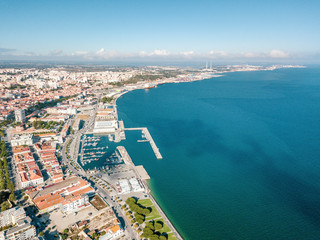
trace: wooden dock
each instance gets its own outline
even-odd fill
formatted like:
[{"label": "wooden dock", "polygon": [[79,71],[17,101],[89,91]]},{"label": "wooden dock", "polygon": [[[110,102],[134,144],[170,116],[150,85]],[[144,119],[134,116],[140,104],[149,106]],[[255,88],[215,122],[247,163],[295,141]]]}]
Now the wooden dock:
[{"label": "wooden dock", "polygon": [[160,152],[158,147],[156,145],[151,135],[146,127],[142,127],[144,128],[126,128],[123,130],[141,130],[144,135],[145,136],[147,141],[149,141],[150,144],[152,148],[157,159],[161,159],[163,158]]}]

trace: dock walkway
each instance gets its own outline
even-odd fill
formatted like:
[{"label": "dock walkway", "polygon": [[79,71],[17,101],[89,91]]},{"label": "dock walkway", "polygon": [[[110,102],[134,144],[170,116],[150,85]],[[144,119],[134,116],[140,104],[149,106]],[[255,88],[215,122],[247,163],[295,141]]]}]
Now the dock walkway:
[{"label": "dock walkway", "polygon": [[154,152],[157,159],[161,159],[163,158],[160,152],[158,147],[156,145],[150,133],[146,127],[141,127],[143,128],[126,128],[123,130],[141,130],[142,132],[145,136],[147,141],[149,141],[150,144]]}]

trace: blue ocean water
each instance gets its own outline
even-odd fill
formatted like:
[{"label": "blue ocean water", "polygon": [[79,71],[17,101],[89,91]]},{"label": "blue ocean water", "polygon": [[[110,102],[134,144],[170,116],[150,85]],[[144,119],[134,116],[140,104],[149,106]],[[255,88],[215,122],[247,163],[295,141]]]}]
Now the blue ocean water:
[{"label": "blue ocean water", "polygon": [[155,197],[185,239],[233,239],[237,240],[242,239],[320,239],[320,93],[320,69],[311,67],[304,69],[283,69],[272,71],[228,73],[223,77],[188,83],[162,85],[155,89],[131,91],[118,99],[119,118],[123,120],[126,127],[148,127],[164,158],[160,160],[156,160],[149,143],[136,143],[141,136],[136,132],[127,132],[127,140],[125,144],[135,164],[143,164],[151,177],[150,184]]}]

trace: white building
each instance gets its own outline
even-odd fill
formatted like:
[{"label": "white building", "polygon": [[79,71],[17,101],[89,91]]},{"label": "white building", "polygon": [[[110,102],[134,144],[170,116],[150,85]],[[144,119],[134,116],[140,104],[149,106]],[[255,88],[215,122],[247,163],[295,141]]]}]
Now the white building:
[{"label": "white building", "polygon": [[34,140],[33,136],[32,134],[28,134],[26,135],[18,135],[14,136],[11,140],[11,145],[14,146],[31,145],[33,144]]},{"label": "white building", "polygon": [[17,223],[20,220],[26,217],[26,214],[24,209],[19,207],[15,207],[7,210],[0,213],[0,227],[8,226],[9,225],[13,225]]},{"label": "white building", "polygon": [[0,233],[0,240],[32,240],[37,239],[36,234],[36,230],[34,226],[30,224],[31,220],[30,217],[27,217],[22,220],[19,220],[15,226],[1,232]]},{"label": "white building", "polygon": [[127,180],[125,179],[121,179],[120,181],[119,179],[119,184],[121,189],[121,193],[123,194],[130,193],[131,191],[130,187]]},{"label": "white building", "polygon": [[15,121],[17,122],[21,122],[22,124],[25,120],[25,110],[23,109],[18,109],[16,110],[15,111]]},{"label": "white building", "polygon": [[72,107],[51,107],[46,109],[47,113],[52,114],[64,114],[75,115],[77,113],[77,109]]},{"label": "white building", "polygon": [[62,204],[62,211],[68,213],[75,211],[84,206],[88,204],[89,203],[89,199],[88,195],[84,194],[83,195],[79,195],[72,197],[70,195],[70,198],[67,197],[65,201]]},{"label": "white building", "polygon": [[25,210],[24,209],[19,207],[15,207],[15,208],[10,209],[0,213],[0,226],[2,227],[10,225],[14,225],[14,226],[0,232],[0,240],[29,240],[36,239],[36,231],[35,227],[30,224],[31,220],[30,217],[26,216]]},{"label": "white building", "polygon": [[141,186],[136,178],[133,178],[129,179],[129,182],[132,188],[132,191],[135,192],[142,191],[144,190]]},{"label": "white building", "polygon": [[23,172],[19,174],[21,179],[21,184],[22,188],[26,188],[32,186],[36,186],[43,183],[44,182],[43,177],[39,169],[34,169],[26,172]]},{"label": "white building", "polygon": [[110,121],[95,121],[95,125],[93,131],[93,133],[114,133],[118,127],[118,122],[116,120],[112,120]]}]

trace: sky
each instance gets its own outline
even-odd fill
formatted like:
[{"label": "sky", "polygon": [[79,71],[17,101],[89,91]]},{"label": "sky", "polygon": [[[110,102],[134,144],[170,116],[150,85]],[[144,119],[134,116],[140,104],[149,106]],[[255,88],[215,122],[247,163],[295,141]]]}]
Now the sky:
[{"label": "sky", "polygon": [[266,1],[258,0],[216,0],[206,1],[170,0],[155,1],[133,0],[129,1],[119,0],[70,0],[66,1],[54,0],[50,1],[42,0],[27,1],[23,0],[0,0],[0,60],[82,60],[86,61],[139,60],[208,60],[279,61],[309,61],[320,62],[320,0],[270,0]]}]

